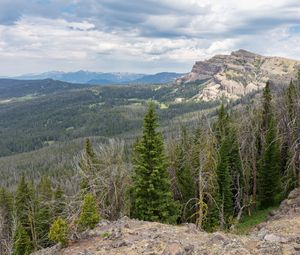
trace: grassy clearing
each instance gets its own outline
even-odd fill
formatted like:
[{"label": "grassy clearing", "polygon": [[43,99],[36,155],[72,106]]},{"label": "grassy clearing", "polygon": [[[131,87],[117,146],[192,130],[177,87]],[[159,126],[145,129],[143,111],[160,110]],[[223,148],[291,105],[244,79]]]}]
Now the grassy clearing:
[{"label": "grassy clearing", "polygon": [[236,234],[240,234],[242,235],[249,234],[250,231],[257,225],[265,221],[266,221],[268,215],[270,211],[277,209],[279,207],[272,207],[262,210],[255,211],[251,216],[244,216],[240,222],[240,223],[237,224],[234,231],[232,231]]}]

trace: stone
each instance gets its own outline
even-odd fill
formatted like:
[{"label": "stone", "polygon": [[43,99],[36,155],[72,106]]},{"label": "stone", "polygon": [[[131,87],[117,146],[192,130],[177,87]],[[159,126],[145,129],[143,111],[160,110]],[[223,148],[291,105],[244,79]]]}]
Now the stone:
[{"label": "stone", "polygon": [[178,243],[169,243],[165,249],[163,253],[163,255],[185,255],[186,253],[183,247]]}]

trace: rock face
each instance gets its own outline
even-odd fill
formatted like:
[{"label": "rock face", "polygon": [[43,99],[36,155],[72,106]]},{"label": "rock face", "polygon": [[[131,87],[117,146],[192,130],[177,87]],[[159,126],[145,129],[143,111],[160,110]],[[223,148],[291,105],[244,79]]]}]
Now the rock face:
[{"label": "rock face", "polygon": [[200,231],[192,224],[188,224],[180,226],[174,226],[157,223],[132,220],[126,217],[114,222],[103,221],[93,230],[83,233],[78,241],[69,245],[69,247],[59,250],[55,248],[42,250],[34,255],[144,255],[208,255],[221,254],[228,255],[232,254],[245,255],[251,254],[264,255],[293,255],[300,254],[300,190],[294,190],[287,200],[283,201],[278,211],[273,213],[266,223],[260,224],[249,236],[241,236],[219,232],[211,234]]},{"label": "rock face", "polygon": [[259,90],[265,86],[266,81],[271,80],[275,81],[278,83],[285,82],[283,83],[289,82],[291,78],[295,78],[298,68],[300,68],[300,61],[277,57],[266,57],[243,50],[239,50],[227,55],[217,55],[208,60],[196,62],[190,73],[176,80],[177,84],[196,82],[196,83],[207,79],[203,85],[203,89],[199,93],[194,99],[209,101],[225,97],[229,99],[237,99],[252,92]]}]

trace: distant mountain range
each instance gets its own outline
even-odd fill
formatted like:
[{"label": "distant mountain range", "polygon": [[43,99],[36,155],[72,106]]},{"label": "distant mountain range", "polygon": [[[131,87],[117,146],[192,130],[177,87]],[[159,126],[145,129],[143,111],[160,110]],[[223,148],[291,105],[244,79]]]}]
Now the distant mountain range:
[{"label": "distant mountain range", "polygon": [[55,71],[36,74],[27,74],[11,78],[22,80],[32,80],[51,79],[56,80],[73,83],[100,85],[123,84],[156,84],[167,83],[172,82],[185,74],[179,73],[169,72],[165,72],[154,74],[146,74],[128,73],[118,72],[114,73],[92,72],[80,70],[76,72],[65,72]]}]

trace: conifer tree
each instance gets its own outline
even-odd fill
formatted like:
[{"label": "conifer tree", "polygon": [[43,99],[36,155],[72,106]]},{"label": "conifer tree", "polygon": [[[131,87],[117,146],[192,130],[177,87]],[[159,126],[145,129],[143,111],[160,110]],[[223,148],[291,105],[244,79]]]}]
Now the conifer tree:
[{"label": "conifer tree", "polygon": [[178,206],[174,201],[172,196],[170,180],[167,170],[167,163],[164,151],[164,146],[162,137],[160,133],[155,130],[158,126],[153,104],[150,104],[144,119],[143,135],[142,137],[135,146],[133,164],[134,168],[132,194],[132,216],[141,220],[158,221],[168,223],[175,223],[178,216]]},{"label": "conifer tree", "polygon": [[280,192],[279,188],[280,156],[280,152],[278,143],[277,138],[277,133],[274,119],[272,117],[269,121],[269,127],[266,135],[266,139],[263,153],[262,158],[260,164],[261,164],[259,176],[259,188],[260,208],[266,208],[274,205],[276,201],[276,195]]},{"label": "conifer tree", "polygon": [[100,219],[100,215],[99,213],[97,204],[93,194],[89,193],[85,195],[81,211],[80,217],[78,221],[78,226],[80,231],[83,231],[87,229],[93,229],[99,221]]},{"label": "conifer tree", "polygon": [[289,120],[292,121],[295,119],[296,115],[297,107],[296,108],[297,94],[297,90],[295,85],[293,81],[291,80],[288,88],[286,94],[286,102],[288,110],[289,116]]},{"label": "conifer tree", "polygon": [[297,131],[297,100],[298,102],[297,95],[297,89],[294,82],[291,80],[288,88],[285,94],[285,103],[287,110],[288,114],[286,118],[287,125],[286,126],[285,134],[282,134],[283,140],[281,151],[282,166],[281,166],[284,176],[283,180],[285,184],[283,190],[286,195],[293,189],[297,186],[297,157],[295,147],[297,143],[298,136]]},{"label": "conifer tree", "polygon": [[97,161],[95,153],[93,149],[92,143],[90,139],[86,137],[85,143],[85,147],[84,154],[82,159],[79,163],[79,166],[82,172],[81,173],[81,181],[80,186],[82,195],[84,195],[90,192],[92,192],[92,188],[89,182],[93,179],[97,165]]},{"label": "conifer tree", "polygon": [[54,192],[54,196],[53,213],[54,217],[58,217],[60,216],[62,217],[64,213],[65,205],[65,199],[64,192],[60,185],[59,185]]},{"label": "conifer tree", "polygon": [[49,235],[49,239],[57,243],[61,243],[64,247],[65,246],[67,245],[68,237],[68,226],[66,222],[63,218],[59,217],[53,222],[53,223],[50,228]]},{"label": "conifer tree", "polygon": [[32,195],[33,195],[31,190],[26,181],[24,175],[22,175],[19,183],[17,188],[15,200],[15,205],[17,222],[22,225],[27,232],[30,233],[30,224],[28,216],[29,216],[30,212],[30,207]]},{"label": "conifer tree", "polygon": [[221,142],[221,145],[219,151],[219,162],[217,167],[217,171],[218,189],[219,193],[216,198],[219,203],[220,217],[220,225],[222,229],[228,227],[230,218],[233,216],[233,201],[232,184],[232,180],[230,172],[230,167],[229,163],[228,152],[230,149],[230,141],[228,137],[224,137]]},{"label": "conifer tree", "polygon": [[18,224],[17,227],[14,238],[13,251],[12,255],[29,255],[33,249],[32,243],[30,237],[27,232],[25,228],[21,225],[23,224]]},{"label": "conifer tree", "polygon": [[188,135],[185,127],[182,127],[181,138],[180,142],[177,146],[177,155],[175,174],[176,172],[176,181],[178,189],[180,195],[179,200],[182,206],[182,221],[193,221],[193,216],[195,212],[195,208],[196,188],[194,177],[191,154],[192,152],[191,140]]},{"label": "conifer tree", "polygon": [[37,245],[41,247],[46,247],[50,245],[51,243],[48,237],[48,233],[50,228],[50,225],[54,216],[53,216],[51,208],[52,206],[52,196],[53,198],[52,186],[51,182],[48,177],[44,176],[43,176],[37,188],[37,190],[38,196],[35,197],[36,201],[35,200],[36,206],[36,211],[33,220],[34,220],[34,224],[37,241]]},{"label": "conifer tree", "polygon": [[221,213],[220,223],[222,228],[229,226],[229,220],[242,209],[243,189],[243,178],[241,160],[239,152],[239,147],[237,139],[236,130],[231,125],[231,119],[226,110],[223,104],[222,104],[218,112],[218,118],[215,125],[215,131],[218,143],[219,151],[219,157],[217,169],[217,177],[219,186],[218,189],[218,194],[215,200],[219,201],[219,209]]},{"label": "conifer tree", "polygon": [[261,157],[259,163],[259,170],[258,179],[259,186],[258,188],[259,192],[260,208],[266,208],[275,204],[276,200],[276,196],[279,192],[280,164],[281,166],[280,151],[277,136],[277,129],[275,119],[273,115],[272,107],[271,102],[272,98],[270,86],[268,81],[263,92],[263,101],[262,105],[263,109],[262,124],[262,132],[265,136],[264,140],[260,143],[262,144],[261,151]]}]

